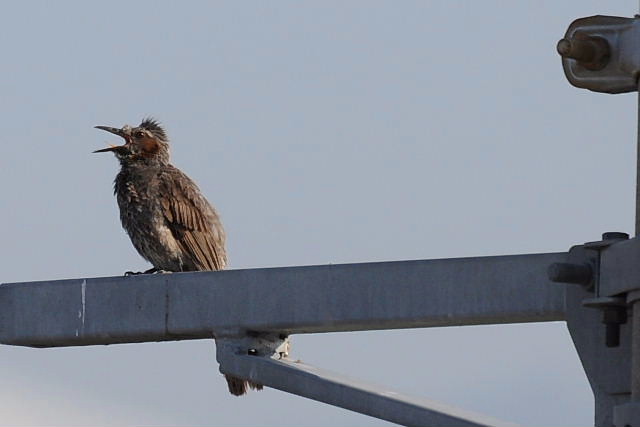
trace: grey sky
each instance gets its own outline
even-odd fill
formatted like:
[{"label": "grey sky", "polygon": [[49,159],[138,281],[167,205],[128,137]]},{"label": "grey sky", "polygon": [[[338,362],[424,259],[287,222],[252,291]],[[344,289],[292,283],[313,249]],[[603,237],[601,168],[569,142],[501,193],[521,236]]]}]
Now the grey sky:
[{"label": "grey sky", "polygon": [[[508,1],[412,1],[136,2],[6,3],[0,16],[0,110],[3,142],[0,146],[2,282],[117,275],[127,270],[148,268],[121,229],[111,184],[118,167],[112,156],[89,154],[115,140],[92,126],[134,124],[149,114],[165,123],[172,142],[173,162],[194,178],[221,214],[228,232],[231,268],[470,256],[561,251],[610,231],[632,231],[634,210],[636,95],[600,95],[572,88],[565,80],[554,46],[573,19],[594,14],[633,16],[638,1],[574,1]],[[380,421],[268,389],[240,399],[227,395],[223,377],[218,373],[212,341],[41,350],[0,347],[0,425],[261,425],[265,426],[380,425]],[[588,425],[592,420],[593,398],[563,323],[294,336],[293,356],[314,364],[517,423],[536,425]]]}]

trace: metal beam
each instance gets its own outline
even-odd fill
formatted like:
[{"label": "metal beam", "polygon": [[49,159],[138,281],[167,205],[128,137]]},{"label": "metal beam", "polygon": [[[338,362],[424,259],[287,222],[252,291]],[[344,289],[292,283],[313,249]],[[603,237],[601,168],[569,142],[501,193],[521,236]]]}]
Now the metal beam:
[{"label": "metal beam", "polygon": [[406,426],[438,426],[442,427],[485,426],[516,426],[487,416],[446,405],[423,398],[410,397],[391,391],[384,387],[373,385],[314,367],[306,364],[285,359],[277,360],[267,357],[227,354],[222,356],[219,352],[220,371],[244,378],[248,378],[257,383],[274,388]]},{"label": "metal beam", "polygon": [[3,284],[0,288],[0,343],[39,347],[84,345],[208,338],[244,334],[248,331],[274,332],[283,334],[548,321],[563,320],[565,316],[565,286],[550,282],[545,271],[550,263],[566,261],[566,253],[522,255],[391,262],[199,272]]}]

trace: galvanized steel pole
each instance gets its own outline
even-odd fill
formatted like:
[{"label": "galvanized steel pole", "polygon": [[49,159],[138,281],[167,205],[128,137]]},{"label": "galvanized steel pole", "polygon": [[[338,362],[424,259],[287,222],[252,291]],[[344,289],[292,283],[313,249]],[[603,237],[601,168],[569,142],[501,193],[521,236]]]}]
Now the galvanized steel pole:
[{"label": "galvanized steel pole", "polygon": [[[632,328],[631,359],[631,400],[636,402],[640,401],[640,291],[636,290],[631,292],[627,295],[627,302],[631,305],[632,309],[631,324]],[[640,84],[639,82],[638,93],[638,120],[637,124],[638,128],[637,147],[636,180],[636,204],[635,227],[635,235],[637,239],[640,235]]]},{"label": "galvanized steel pole", "polygon": [[636,165],[636,199],[635,222],[635,235],[636,237],[640,235],[640,81],[638,84],[638,102],[637,141],[637,149],[636,156],[637,160]]}]

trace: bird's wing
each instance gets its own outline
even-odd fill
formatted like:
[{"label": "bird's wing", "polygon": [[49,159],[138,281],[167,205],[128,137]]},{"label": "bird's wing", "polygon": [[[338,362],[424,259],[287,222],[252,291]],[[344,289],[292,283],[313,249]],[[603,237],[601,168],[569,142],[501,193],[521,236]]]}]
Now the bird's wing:
[{"label": "bird's wing", "polygon": [[225,268],[227,262],[225,246],[225,234],[220,220],[216,212],[200,192],[195,183],[177,168],[173,168],[160,174],[160,183],[161,205],[166,223],[183,252],[189,256],[196,270],[219,270]]}]

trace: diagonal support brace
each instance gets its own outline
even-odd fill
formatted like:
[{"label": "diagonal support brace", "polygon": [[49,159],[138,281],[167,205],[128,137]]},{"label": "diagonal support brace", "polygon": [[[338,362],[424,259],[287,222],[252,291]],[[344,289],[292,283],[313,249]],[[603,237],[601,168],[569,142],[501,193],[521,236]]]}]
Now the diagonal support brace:
[{"label": "diagonal support brace", "polygon": [[[259,349],[252,355],[237,349],[244,349],[247,342],[256,343],[250,339],[241,339],[237,341],[224,339],[217,341],[217,357],[222,373],[244,378],[263,385],[364,414],[407,426],[440,426],[445,427],[482,426],[516,426],[490,417],[452,407],[427,399],[406,396],[383,387],[370,384],[311,366],[298,361],[293,361],[286,357],[281,358],[277,353],[270,356],[264,353],[265,348]],[[287,341],[278,341],[281,347]]]}]

